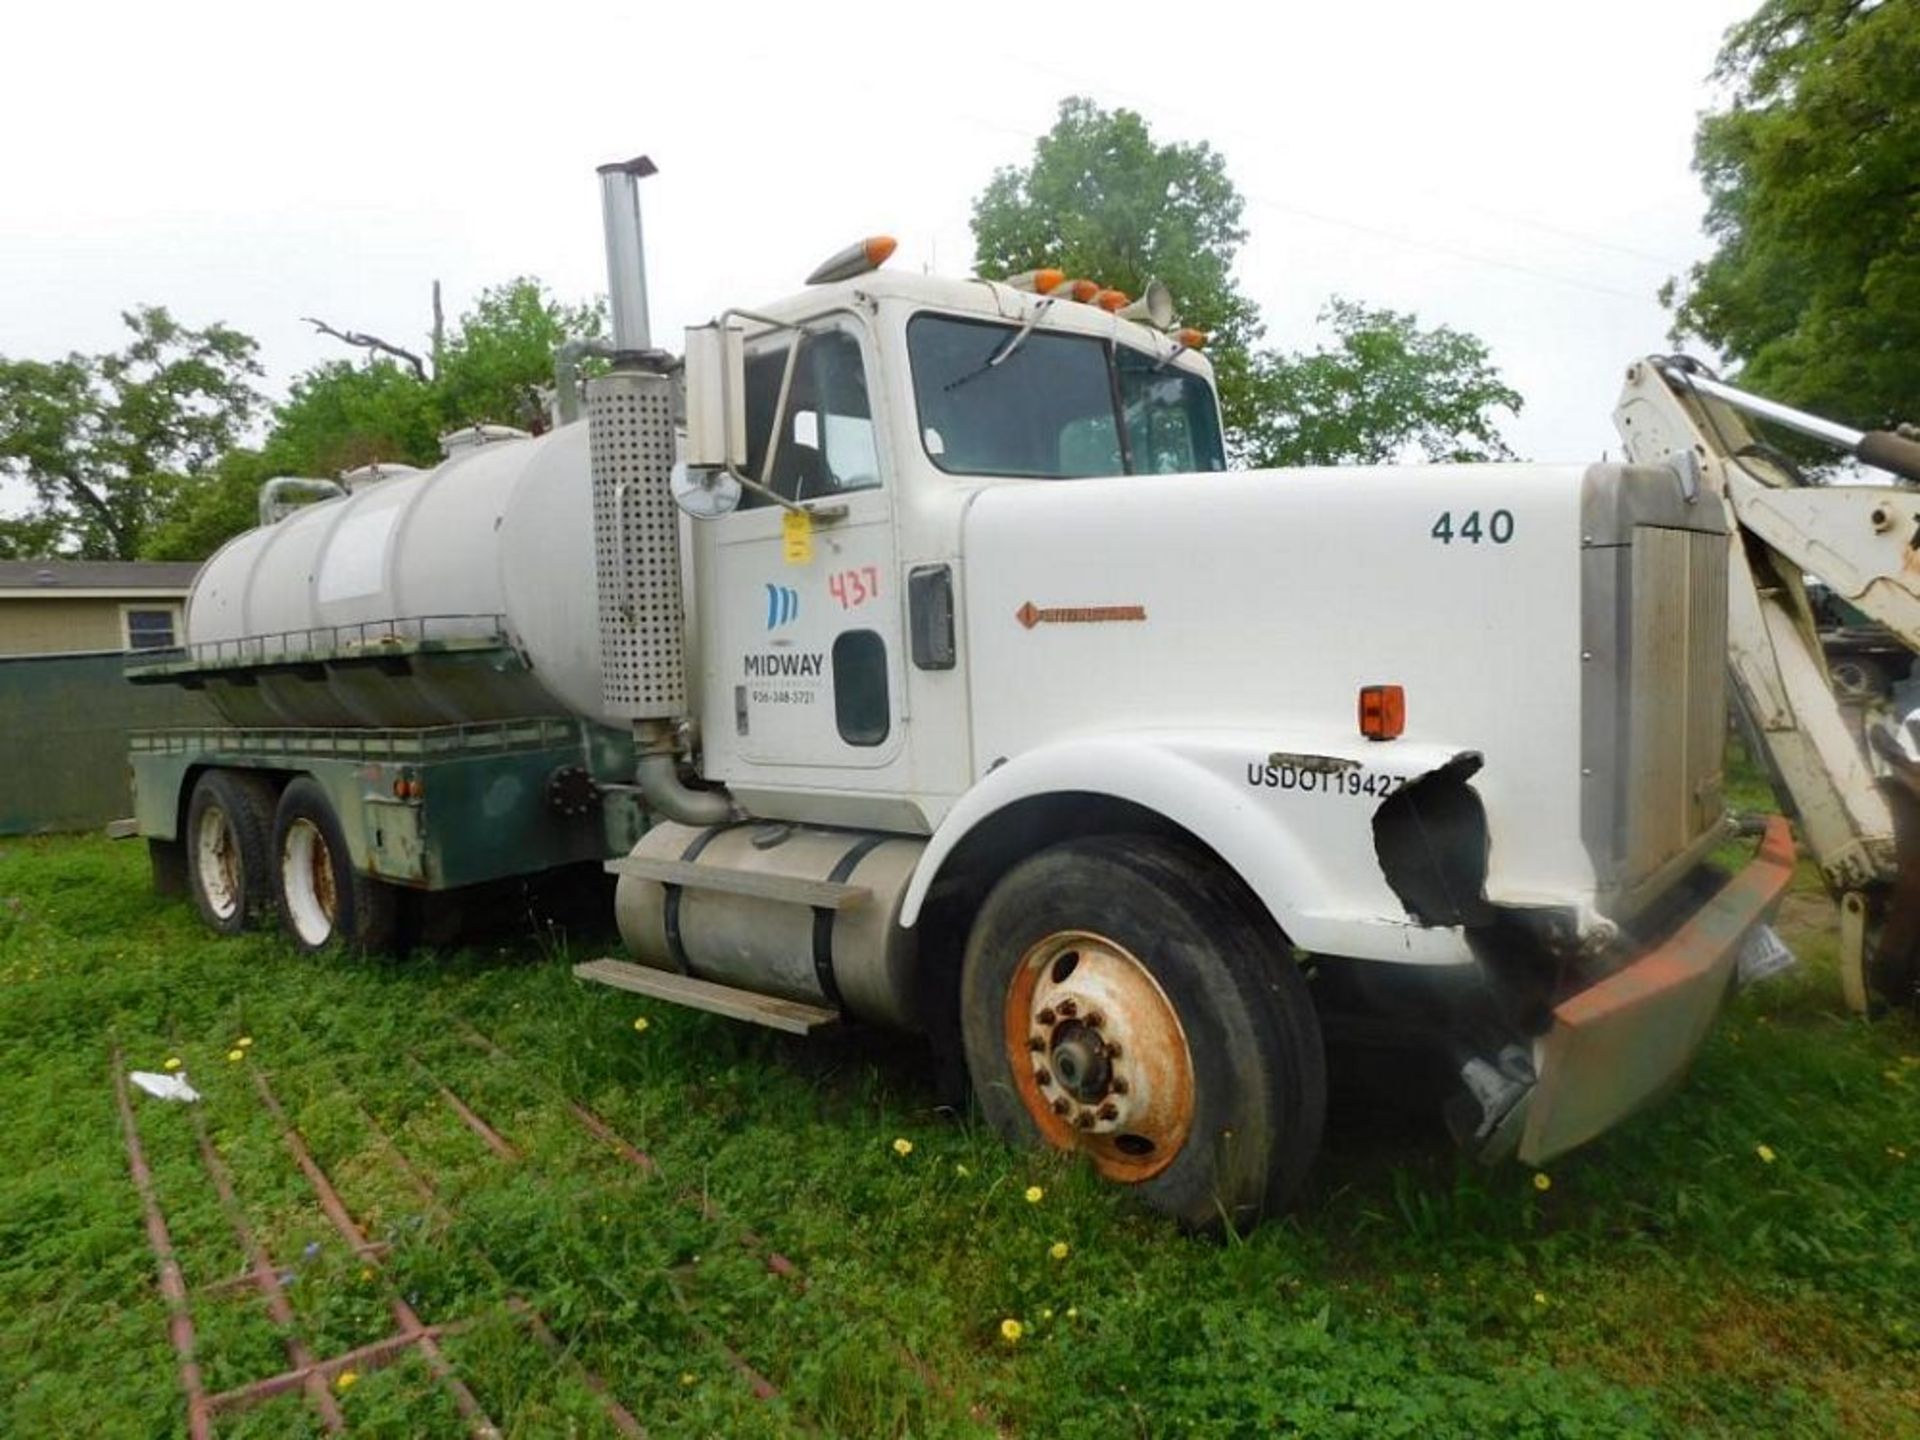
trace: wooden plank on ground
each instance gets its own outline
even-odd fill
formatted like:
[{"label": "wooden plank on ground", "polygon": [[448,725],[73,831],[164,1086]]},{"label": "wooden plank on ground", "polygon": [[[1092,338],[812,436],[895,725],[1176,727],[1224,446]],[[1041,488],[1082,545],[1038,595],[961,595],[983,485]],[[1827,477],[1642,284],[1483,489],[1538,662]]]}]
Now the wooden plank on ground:
[{"label": "wooden plank on ground", "polygon": [[835,1010],[728,986],[686,975],[606,957],[573,966],[574,977],[801,1036],[837,1023],[841,1017]]}]

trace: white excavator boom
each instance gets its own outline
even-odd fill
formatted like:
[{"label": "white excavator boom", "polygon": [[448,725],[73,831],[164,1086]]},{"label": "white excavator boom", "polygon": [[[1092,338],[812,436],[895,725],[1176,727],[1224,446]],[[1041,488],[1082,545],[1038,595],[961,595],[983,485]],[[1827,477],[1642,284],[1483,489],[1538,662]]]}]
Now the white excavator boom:
[{"label": "white excavator boom", "polygon": [[[1875,995],[1910,1005],[1920,992],[1920,854],[1920,825],[1908,824],[1908,811],[1920,818],[1920,776],[1896,745],[1874,743],[1871,757],[1834,695],[1805,585],[1811,576],[1920,652],[1920,489],[1920,442],[1894,431],[1859,432],[1728,386],[1683,357],[1653,357],[1630,365],[1614,419],[1631,461],[1671,464],[1695,479],[1699,502],[1725,506],[1730,539],[1729,659],[1734,688],[1750,737],[1841,909],[1841,974],[1849,1005],[1864,1012]],[[1788,457],[1755,437],[1746,418],[1762,418],[1842,449],[1864,463],[1888,470],[1908,484],[1808,485]]]}]

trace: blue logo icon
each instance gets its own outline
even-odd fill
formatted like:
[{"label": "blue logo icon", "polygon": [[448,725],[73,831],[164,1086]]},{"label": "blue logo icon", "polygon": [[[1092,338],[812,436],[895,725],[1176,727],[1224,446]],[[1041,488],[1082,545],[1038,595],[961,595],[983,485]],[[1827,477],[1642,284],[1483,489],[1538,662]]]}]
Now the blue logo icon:
[{"label": "blue logo icon", "polygon": [[767,593],[767,611],[766,628],[770,630],[782,627],[795,621],[799,613],[799,596],[797,591],[789,587],[767,584],[765,588]]}]

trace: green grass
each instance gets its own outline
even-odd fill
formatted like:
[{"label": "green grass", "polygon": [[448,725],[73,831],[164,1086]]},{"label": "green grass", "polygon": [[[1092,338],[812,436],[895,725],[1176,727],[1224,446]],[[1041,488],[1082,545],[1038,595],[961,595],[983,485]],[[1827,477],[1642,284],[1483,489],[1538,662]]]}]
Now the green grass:
[{"label": "green grass", "polygon": [[[444,1350],[493,1418],[513,1436],[606,1433],[579,1366],[598,1372],[654,1435],[1443,1435],[1920,1434],[1920,1033],[1909,1018],[1867,1024],[1841,1012],[1824,907],[1806,881],[1788,913],[1803,970],[1738,1002],[1680,1094],[1553,1169],[1546,1190],[1521,1168],[1476,1169],[1424,1123],[1362,1111],[1336,1115],[1320,1181],[1301,1213],[1226,1242],[1180,1235],[1070,1165],[1010,1151],[976,1125],[937,1114],[919,1048],[866,1036],[805,1043],[572,982],[563,946],[530,940],[394,965],[302,961],[275,937],[208,938],[185,903],[151,896],[140,847],[91,839],[0,842],[0,1435],[184,1434],[184,1406],[109,1082],[116,1045],[131,1069],[183,1057],[250,1224],[286,1272],[299,1334],[323,1357],[389,1334],[388,1283],[430,1322],[471,1321]],[[192,1111],[134,1096],[139,1129],[189,1285],[236,1275],[242,1255],[195,1151]],[[363,1375],[339,1398],[357,1432],[401,1436],[463,1434],[459,1415],[418,1357]],[[192,1306],[209,1390],[285,1369],[281,1338],[256,1296],[242,1289]],[[392,1246],[384,1270],[362,1264],[330,1228],[253,1087],[262,1070],[367,1232]],[[297,1394],[222,1423],[222,1436],[319,1433]],[[649,1179],[575,1124],[564,1100],[581,1100],[659,1163]],[[498,1160],[441,1100],[437,1077],[511,1140],[520,1158]],[[559,1360],[533,1342],[504,1307],[510,1295],[534,1305],[565,1347]],[[750,1230],[803,1268],[805,1287],[772,1273],[741,1237]],[[730,1348],[780,1390],[758,1401],[727,1358]],[[423,1200],[373,1127],[435,1188]],[[462,1038],[464,1020],[506,1048],[501,1060]]]}]

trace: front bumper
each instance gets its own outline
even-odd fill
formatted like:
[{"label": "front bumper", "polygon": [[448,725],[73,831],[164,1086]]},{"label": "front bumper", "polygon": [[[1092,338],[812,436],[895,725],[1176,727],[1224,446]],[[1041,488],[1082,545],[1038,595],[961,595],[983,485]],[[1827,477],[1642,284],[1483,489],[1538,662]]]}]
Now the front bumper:
[{"label": "front bumper", "polygon": [[1550,1031],[1536,1044],[1534,1062],[1539,1081],[1527,1099],[1517,1158],[1537,1166],[1598,1136],[1677,1083],[1709,1033],[1726,997],[1740,944],[1754,926],[1770,919],[1792,876],[1796,855],[1786,819],[1773,817],[1754,858],[1663,943],[1614,974],[1556,1006]]}]

